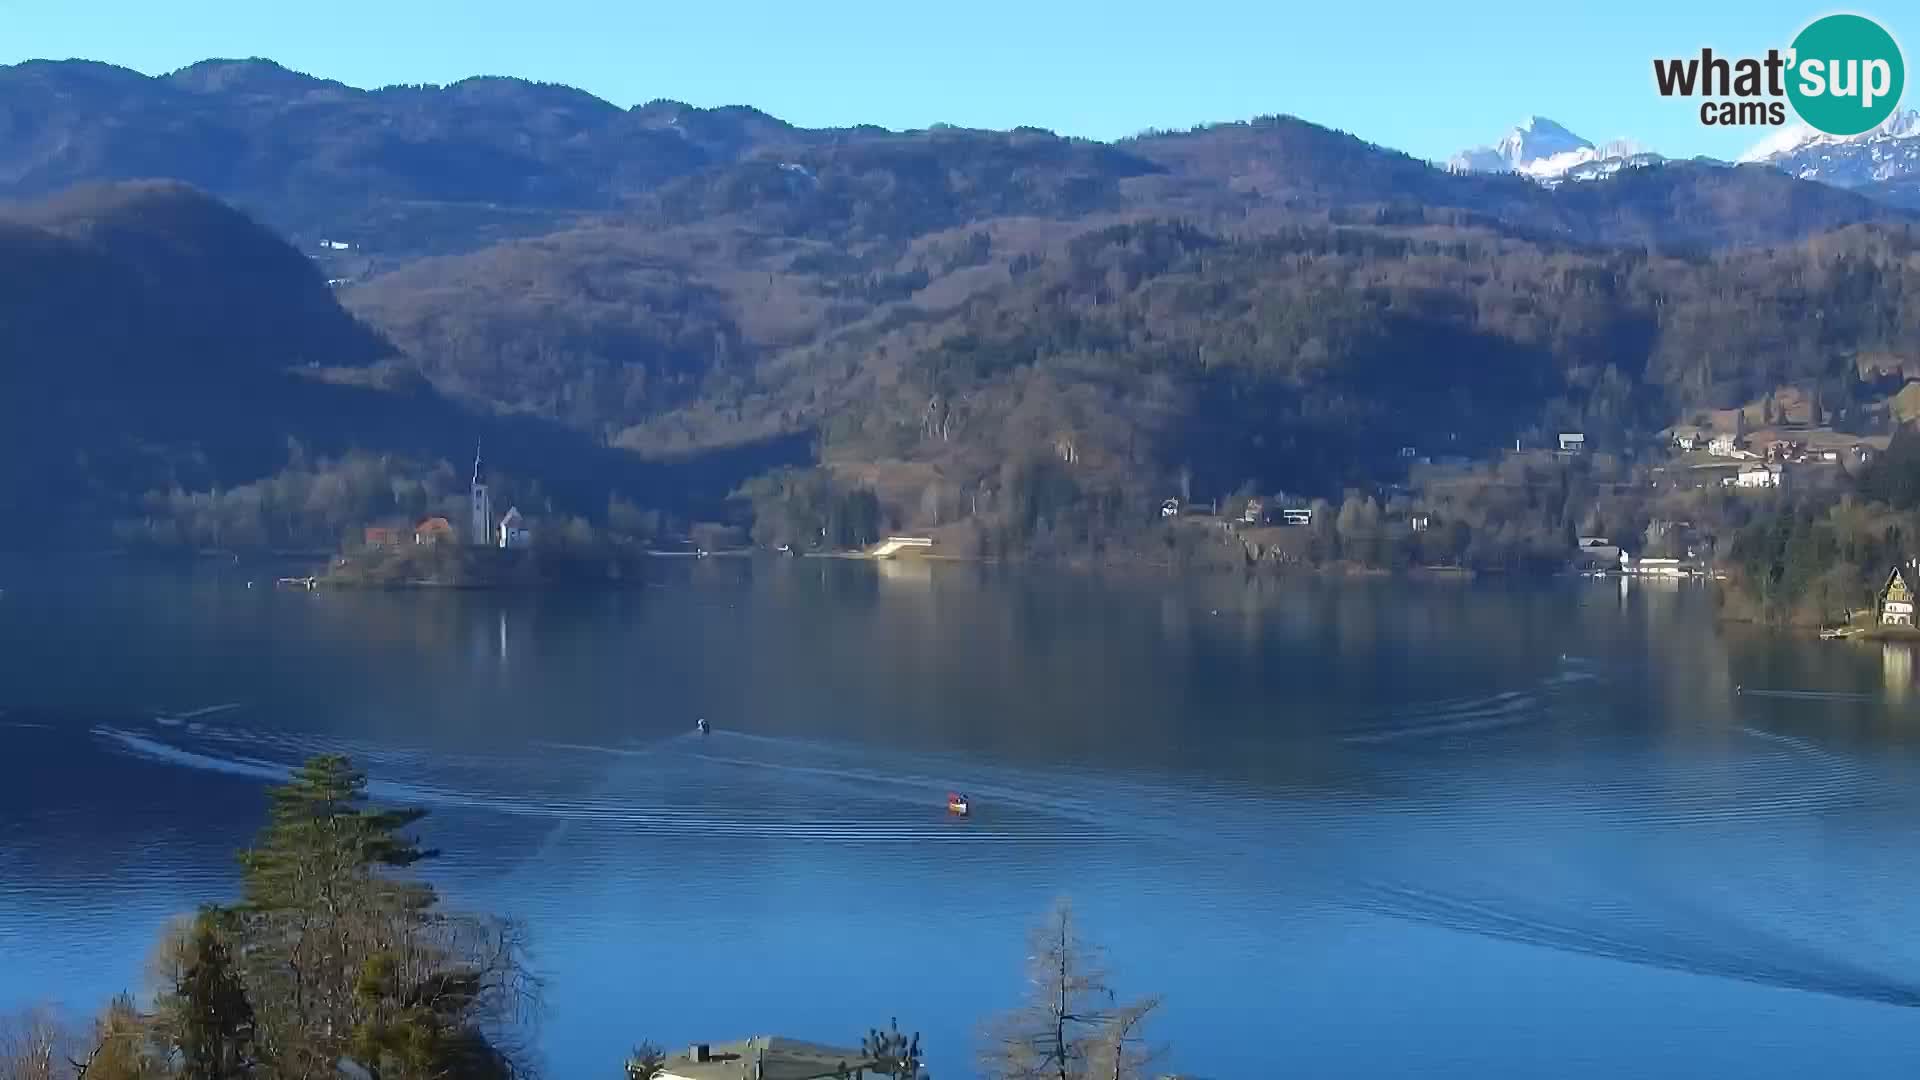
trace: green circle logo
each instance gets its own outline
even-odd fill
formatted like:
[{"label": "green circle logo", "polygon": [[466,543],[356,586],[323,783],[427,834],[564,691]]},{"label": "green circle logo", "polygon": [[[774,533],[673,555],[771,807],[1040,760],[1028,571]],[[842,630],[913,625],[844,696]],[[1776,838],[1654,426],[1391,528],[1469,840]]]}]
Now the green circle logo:
[{"label": "green circle logo", "polygon": [[1892,36],[1876,22],[1854,14],[1835,14],[1818,19],[1802,30],[1792,43],[1792,69],[1787,89],[1793,108],[1806,124],[1826,134],[1845,136],[1863,133],[1885,121],[1898,105],[1904,86],[1903,54]]}]

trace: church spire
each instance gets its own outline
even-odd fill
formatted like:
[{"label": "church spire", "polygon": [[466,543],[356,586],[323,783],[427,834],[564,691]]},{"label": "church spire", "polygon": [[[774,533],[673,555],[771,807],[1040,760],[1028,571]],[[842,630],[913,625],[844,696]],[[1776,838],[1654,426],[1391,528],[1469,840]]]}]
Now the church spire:
[{"label": "church spire", "polygon": [[475,546],[492,546],[495,536],[490,497],[484,473],[484,467],[479,440],[477,440],[469,497],[470,505],[469,543]]}]

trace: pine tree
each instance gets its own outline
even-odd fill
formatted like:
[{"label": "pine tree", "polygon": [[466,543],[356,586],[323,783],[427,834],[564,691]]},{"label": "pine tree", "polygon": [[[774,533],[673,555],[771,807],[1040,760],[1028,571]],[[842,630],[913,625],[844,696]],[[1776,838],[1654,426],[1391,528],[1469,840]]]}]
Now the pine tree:
[{"label": "pine tree", "polygon": [[[290,782],[270,790],[269,823],[255,847],[240,854],[244,873],[244,907],[257,912],[324,903],[333,889],[359,881],[376,868],[404,868],[438,854],[399,833],[425,816],[425,809],[367,809],[366,777],[341,755],[320,755],[296,770]],[[408,905],[424,909],[434,902],[430,888],[420,883],[391,882],[396,892],[406,892]]]},{"label": "pine tree", "polygon": [[252,1007],[262,1071],[277,1077],[330,1078],[348,1061],[374,1080],[460,1076],[478,1079],[511,1074],[512,1064],[487,1033],[505,1031],[532,999],[532,981],[525,971],[517,931],[510,924],[434,912],[435,896],[429,885],[393,875],[435,854],[404,833],[425,811],[368,807],[365,777],[343,756],[314,757],[270,793],[269,822],[254,848],[242,854],[245,903],[233,914],[245,958],[241,978]]},{"label": "pine tree", "polygon": [[220,925],[224,915],[217,909],[205,908],[195,918],[182,942],[172,990],[161,999],[159,1010],[177,1058],[180,1080],[235,1080],[253,1075],[252,1042],[254,1023],[253,1010],[238,975]]}]

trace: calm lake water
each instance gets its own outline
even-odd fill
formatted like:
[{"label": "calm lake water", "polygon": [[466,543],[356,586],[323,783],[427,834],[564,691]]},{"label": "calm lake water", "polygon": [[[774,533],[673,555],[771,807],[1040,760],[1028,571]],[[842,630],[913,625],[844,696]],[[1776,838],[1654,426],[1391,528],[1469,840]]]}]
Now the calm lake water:
[{"label": "calm lake water", "polygon": [[[632,1042],[720,1041],[759,1032],[846,1043],[891,1016],[925,1033],[935,1077],[969,1077],[979,1022],[1021,994],[1025,930],[1058,894],[1071,894],[1124,991],[1166,995],[1155,1033],[1178,1068],[1206,1077],[1909,1077],[1920,1064],[1920,705],[1909,652],[1722,630],[1698,588],[1582,582],[1525,585],[1113,580],[910,564],[713,561],[662,566],[659,586],[615,595],[307,594],[245,588],[243,571],[143,574],[0,562],[0,1010],[51,999],[90,1009],[121,988],[140,990],[144,957],[168,917],[235,890],[234,852],[259,825],[264,784],[313,751],[346,751],[370,770],[378,796],[431,807],[423,834],[446,853],[431,869],[451,904],[517,915],[529,924],[549,987],[543,1038],[554,1077],[612,1076]],[[973,820],[948,820],[941,801],[950,787],[975,797]]]}]

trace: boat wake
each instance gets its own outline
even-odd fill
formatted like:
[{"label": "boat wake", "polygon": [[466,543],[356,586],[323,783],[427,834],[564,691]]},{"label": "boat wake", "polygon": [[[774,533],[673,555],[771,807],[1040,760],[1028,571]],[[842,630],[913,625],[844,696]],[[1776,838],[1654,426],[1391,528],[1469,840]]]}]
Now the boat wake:
[{"label": "boat wake", "polygon": [[[1228,875],[1269,902],[1277,894],[1304,908],[1336,908],[1494,940],[1675,971],[1902,1006],[1920,1006],[1920,982],[1887,973],[1906,964],[1888,929],[1819,899],[1796,901],[1791,887],[1743,875],[1737,855],[1729,860],[1722,889],[1690,901],[1662,894],[1665,859],[1693,849],[1669,840],[1716,829],[1727,845],[1776,843],[1783,828],[1888,795],[1890,783],[1854,759],[1797,738],[1745,727],[1749,751],[1727,759],[1686,761],[1656,755],[1512,775],[1513,766],[1473,773],[1417,758],[1388,791],[1353,780],[1316,790],[1281,790],[1209,777],[1178,781],[1085,768],[1027,769],[950,754],[908,753],[733,731],[623,744],[543,743],[545,754],[455,755],[210,725],[201,731],[156,724],[95,725],[92,734],[120,753],[177,766],[271,782],[313,751],[347,752],[368,769],[375,798],[538,824],[532,861],[558,859],[562,835],[589,830],[597,839],[628,834],[660,843],[763,841],[924,851],[1039,849],[1047,865],[1125,867],[1149,844],[1157,863],[1186,863],[1193,874]],[[1553,704],[1550,691],[1518,691],[1423,706],[1421,727],[1354,734],[1439,737],[1534,722]],[[937,796],[950,789],[967,791],[975,803],[970,821],[951,821]],[[1819,942],[1794,936],[1816,926]]]},{"label": "boat wake", "polygon": [[1739,692],[1741,697],[1764,698],[1818,702],[1879,702],[1883,700],[1881,695],[1870,693],[1854,692],[1742,688]]},{"label": "boat wake", "polygon": [[1597,666],[1583,660],[1563,659],[1558,670],[1540,679],[1534,686],[1479,696],[1447,699],[1394,708],[1370,718],[1344,736],[1342,741],[1355,745],[1380,745],[1424,741],[1454,742],[1459,737],[1534,726],[1555,718],[1560,695],[1580,685],[1603,680]]},{"label": "boat wake", "polygon": [[1375,884],[1364,887],[1362,908],[1381,915],[1488,938],[1668,970],[1905,1007],[1920,1007],[1920,981],[1899,978],[1772,933],[1738,933],[1722,918],[1711,926],[1696,926],[1693,933],[1645,916],[1600,920],[1579,918],[1566,909],[1531,909],[1510,894],[1493,901],[1395,885]]}]

